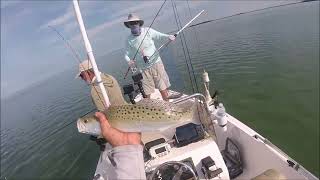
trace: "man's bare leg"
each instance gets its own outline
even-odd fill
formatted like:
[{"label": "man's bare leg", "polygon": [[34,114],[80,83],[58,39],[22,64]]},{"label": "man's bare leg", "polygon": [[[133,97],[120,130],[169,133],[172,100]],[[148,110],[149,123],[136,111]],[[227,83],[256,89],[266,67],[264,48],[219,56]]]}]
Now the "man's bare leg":
[{"label": "man's bare leg", "polygon": [[166,89],[161,91],[160,91],[162,98],[164,101],[169,101],[168,96],[168,90]]}]

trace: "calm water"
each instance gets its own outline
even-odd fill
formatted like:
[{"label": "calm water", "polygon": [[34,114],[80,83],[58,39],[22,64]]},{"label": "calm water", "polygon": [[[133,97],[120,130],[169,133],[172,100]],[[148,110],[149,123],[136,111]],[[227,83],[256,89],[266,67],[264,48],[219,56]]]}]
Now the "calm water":
[{"label": "calm water", "polygon": [[[263,135],[312,172],[319,177],[319,26],[319,2],[313,2],[263,11],[258,13],[239,16],[214,23],[210,23],[198,26],[196,30],[197,39],[193,30],[185,31],[196,76],[200,77],[203,67],[207,70],[211,78],[211,89],[215,88],[221,92],[220,99],[225,104],[227,111]],[[36,85],[12,98],[1,101],[1,178],[13,179],[40,178],[59,178],[88,179],[93,176],[99,156],[99,151],[95,143],[89,141],[87,135],[79,134],[74,123],[47,139],[43,139],[83,114],[93,109],[89,95],[89,88],[83,82],[73,79],[77,70],[70,70],[43,83]],[[174,88],[187,93],[192,93],[179,38],[163,54],[167,70]],[[122,79],[126,66],[122,58],[124,53],[120,50],[107,56],[98,58],[100,69],[117,77],[121,84],[129,82]]]}]

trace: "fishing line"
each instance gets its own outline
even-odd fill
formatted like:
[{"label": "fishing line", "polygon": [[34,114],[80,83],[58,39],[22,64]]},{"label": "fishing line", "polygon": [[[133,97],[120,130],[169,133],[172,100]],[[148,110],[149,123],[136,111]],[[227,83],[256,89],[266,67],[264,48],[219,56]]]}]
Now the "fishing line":
[{"label": "fishing line", "polygon": [[[197,91],[198,93],[199,91],[199,89],[197,80],[194,70],[193,65],[192,63],[190,54],[189,49],[187,43],[186,37],[185,36],[183,32],[182,34],[182,38],[184,39],[185,47],[186,45],[187,54],[188,56],[191,69],[191,70],[195,84]],[[177,14],[178,20],[180,23],[181,24],[180,18],[179,15],[178,10],[177,10]],[[177,7],[175,3],[175,8],[177,9]]]},{"label": "fishing line", "polygon": [[[200,42],[199,44],[197,29],[193,26],[192,28],[195,34],[195,37],[198,50],[198,55],[200,58]],[[187,0],[188,10],[189,8],[189,13],[190,17],[192,17],[191,13],[191,9],[189,4],[189,0]]]},{"label": "fishing line", "polygon": [[[191,25],[186,28],[189,28],[194,27],[200,25],[208,23],[217,21],[230,18],[233,17],[242,15],[252,13],[252,12],[256,12],[265,10],[275,8],[286,6],[288,6],[301,3],[306,3],[302,1],[301,2],[297,2],[291,3],[280,5],[268,7],[266,8],[258,9],[250,11],[243,12],[227,16],[215,19],[205,21]],[[171,31],[165,33],[168,34],[176,32],[178,30],[175,30]]]},{"label": "fishing line", "polygon": [[[191,65],[191,71],[193,76],[193,80],[194,79],[197,91],[198,93],[199,91],[197,79],[195,75],[195,74],[191,58],[188,45],[187,46],[187,41],[185,36],[183,32],[182,36],[184,40],[185,45],[187,50],[187,54],[189,59],[190,67]],[[180,19],[179,14],[177,9],[177,16],[180,23],[181,25],[181,23]],[[177,8],[176,4],[175,7]],[[190,13],[190,8],[189,11]],[[191,18],[191,13],[190,16]]]},{"label": "fishing line", "polygon": [[[192,78],[190,74],[190,71],[189,66],[187,62],[187,58],[186,55],[185,50],[182,39],[180,37],[181,45],[182,43],[182,48],[184,55],[184,56],[186,63],[188,72],[189,80],[190,80],[193,93],[195,92],[193,83]],[[177,20],[176,13],[176,11],[174,7],[173,0],[171,0],[174,14],[175,19],[177,27],[178,27],[179,30],[180,28],[180,26]]]},{"label": "fishing line", "polygon": [[[38,141],[33,144],[32,144],[27,148],[32,147],[33,147],[48,139],[59,132],[65,128],[69,126],[78,120],[77,118],[76,120],[66,123],[62,126],[52,132],[49,135]],[[96,111],[96,108],[93,108],[93,109],[80,116],[81,117],[85,116],[92,112]]]},{"label": "fishing line", "polygon": [[[61,33],[59,33],[59,31],[53,27],[49,25],[48,27],[50,28],[57,33],[59,37],[63,40],[69,49],[71,50],[72,54],[78,62],[82,68],[83,69],[85,69],[81,63],[80,57],[78,53],[73,48],[67,40],[63,37]],[[107,108],[104,102],[98,92],[98,91],[95,86],[91,84],[88,85],[92,85],[92,86],[96,92],[100,101],[103,105],[106,110]],[[88,61],[88,66],[90,62],[91,61]]]},{"label": "fishing line", "polygon": [[[189,77],[192,87],[193,93],[195,93],[195,91],[192,79],[190,72],[188,61],[186,55],[185,49],[184,48],[184,44],[185,44],[187,51],[188,55],[191,65],[192,65],[190,55],[188,49],[186,40],[183,31],[182,33],[181,43],[182,45],[184,54],[186,62],[186,63],[188,70]],[[174,11],[176,21],[177,25],[179,26],[180,23],[180,27],[181,26],[181,22],[178,15],[178,11],[176,5],[173,1],[173,0],[172,1],[172,3]],[[198,105],[195,107],[197,108],[197,112],[199,120],[201,121],[201,118]],[[199,92],[199,90],[197,84],[197,83],[194,72],[193,73],[193,77],[195,81],[197,91]],[[184,39],[184,43],[183,45],[182,37]],[[193,67],[192,66],[192,71],[193,71]],[[202,129],[204,128],[201,125]],[[178,29],[180,28],[178,27]],[[178,21],[179,19],[179,22]]]},{"label": "fishing line", "polygon": [[[197,81],[194,70],[193,65],[192,63],[190,54],[186,39],[185,35],[186,34],[182,33],[182,37],[184,40],[184,42],[185,44],[188,57],[190,66],[191,68],[191,70],[195,84],[195,86],[198,93],[199,91],[199,87],[198,89]],[[175,3],[175,6],[176,10],[179,23],[181,24],[180,17],[178,13],[178,11]]]}]

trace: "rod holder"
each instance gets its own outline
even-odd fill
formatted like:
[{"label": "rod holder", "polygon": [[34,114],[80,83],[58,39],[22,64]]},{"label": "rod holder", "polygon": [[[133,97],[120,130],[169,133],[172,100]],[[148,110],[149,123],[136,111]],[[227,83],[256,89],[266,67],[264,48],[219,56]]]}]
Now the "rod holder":
[{"label": "rod holder", "polygon": [[141,80],[143,79],[143,77],[141,73],[139,73],[134,75],[133,74],[132,78],[134,82],[134,84],[138,86],[139,90],[141,93],[143,97],[143,98],[147,98],[147,96],[144,91]]},{"label": "rod holder", "polygon": [[128,95],[129,98],[131,103],[134,104],[135,104],[134,95],[133,97],[134,88],[132,84],[128,84],[130,85],[124,85],[124,87],[123,85],[124,95]]}]

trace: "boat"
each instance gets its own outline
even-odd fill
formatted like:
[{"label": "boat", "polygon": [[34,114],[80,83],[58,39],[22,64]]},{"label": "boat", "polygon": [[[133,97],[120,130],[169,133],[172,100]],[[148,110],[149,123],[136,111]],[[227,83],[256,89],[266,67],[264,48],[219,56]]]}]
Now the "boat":
[{"label": "boat", "polygon": [[[218,102],[217,93],[212,97],[208,86],[210,81],[208,74],[204,71],[202,79],[204,88],[205,89],[203,93],[198,92],[190,95],[171,90],[169,93],[176,97],[169,101],[178,106],[189,104],[197,106],[197,115],[184,124],[180,124],[167,129],[161,132],[152,132],[142,133],[142,141],[144,145],[144,164],[147,179],[222,179],[309,179],[314,180],[319,179],[311,173],[300,164],[261,135],[227,112],[222,102]],[[109,155],[111,147],[108,143],[100,142],[101,152],[94,175],[91,179],[98,180],[106,180],[111,178],[114,172],[113,165],[109,158]],[[86,45],[89,58],[93,66],[99,82],[99,72],[94,60],[90,43],[86,34],[77,0],[73,1],[82,34]],[[140,85],[138,88],[140,93],[133,97],[136,88],[133,85],[124,87],[125,94],[129,96],[131,102],[136,103],[143,99],[143,90]],[[160,93],[157,89],[151,96],[151,99],[162,99]],[[108,95],[104,93],[104,100],[108,101]],[[140,79],[136,79],[135,85],[139,85]],[[180,93],[182,96],[175,96]]]},{"label": "boat", "polygon": [[[208,107],[210,114],[210,118],[213,128],[207,127],[202,130],[199,125],[208,126],[199,119],[193,119],[192,122],[169,130],[165,134],[153,133],[148,133],[142,134],[142,140],[145,147],[145,168],[148,179],[160,179],[167,174],[171,174],[172,177],[164,179],[171,179],[176,175],[180,179],[273,179],[309,179],[314,180],[318,179],[301,165],[261,135],[231,115],[226,112],[222,117],[228,122],[222,127],[218,121],[216,112],[219,107],[213,104]],[[108,147],[101,153],[93,179],[108,179],[108,174],[112,174],[112,165],[108,157],[109,149],[112,147]],[[194,103],[197,101],[204,101],[206,97],[198,93],[191,95],[183,94],[183,97],[171,101],[177,104],[184,102]],[[171,171],[175,165],[187,168],[186,172],[179,175],[178,169],[173,175]],[[161,99],[161,95],[158,90],[150,96],[154,99]],[[139,94],[135,99],[137,103],[144,98]],[[179,139],[187,140],[186,144],[180,145]],[[185,133],[195,132],[192,136]],[[170,94],[174,94],[179,92],[171,91]],[[211,162],[208,166],[205,162]]]}]

